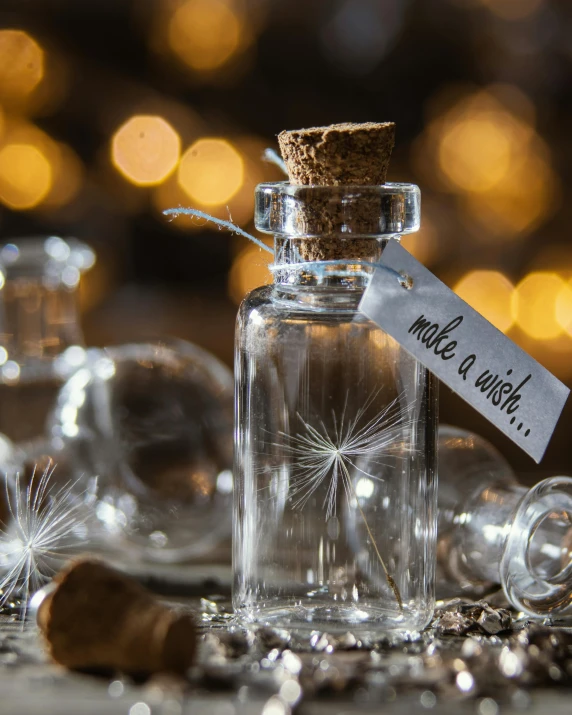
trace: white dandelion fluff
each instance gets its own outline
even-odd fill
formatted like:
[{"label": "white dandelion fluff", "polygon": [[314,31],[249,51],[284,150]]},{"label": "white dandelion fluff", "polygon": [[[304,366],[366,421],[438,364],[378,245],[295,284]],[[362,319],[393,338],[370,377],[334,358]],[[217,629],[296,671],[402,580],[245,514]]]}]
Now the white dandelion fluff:
[{"label": "white dandelion fluff", "polygon": [[332,428],[328,429],[321,419],[315,426],[297,414],[304,430],[294,435],[279,433],[285,442],[282,446],[291,460],[289,497],[293,498],[292,506],[296,509],[302,509],[315,492],[323,485],[327,485],[323,504],[326,520],[336,515],[337,502],[340,480],[349,502],[356,505],[387,580],[401,609],[402,601],[398,587],[388,570],[380,553],[353,485],[352,472],[382,482],[382,478],[367,471],[360,464],[360,460],[365,460],[369,468],[384,465],[383,458],[392,455],[404,458],[409,456],[413,450],[409,433],[414,421],[409,416],[410,408],[400,406],[400,397],[396,398],[370,419],[366,417],[378,393],[374,393],[356,412],[352,419],[347,416],[348,395],[340,417],[332,410]]},{"label": "white dandelion fluff", "polygon": [[413,421],[407,418],[408,410],[399,406],[399,398],[395,399],[368,421],[366,415],[376,395],[373,395],[356,413],[352,420],[347,417],[347,398],[340,418],[332,411],[333,429],[328,430],[322,420],[315,427],[298,415],[304,431],[293,436],[280,433],[285,440],[284,449],[292,460],[290,497],[295,497],[293,508],[302,508],[321,485],[327,481],[327,490],[323,505],[326,510],[326,520],[335,515],[339,480],[341,480],[347,494],[354,497],[350,469],[375,481],[383,481],[380,477],[370,473],[360,466],[358,459],[367,458],[367,465],[384,465],[383,457],[390,455],[409,455],[412,451],[406,434]]},{"label": "white dandelion fluff", "polygon": [[51,482],[55,467],[50,463],[40,476],[34,471],[28,485],[24,484],[19,474],[13,479],[5,474],[5,497],[10,519],[0,531],[0,606],[4,606],[13,599],[21,599],[23,606],[20,617],[25,620],[29,596],[45,584],[86,537],[86,526],[87,514],[85,506],[74,492],[74,483],[58,487]]}]

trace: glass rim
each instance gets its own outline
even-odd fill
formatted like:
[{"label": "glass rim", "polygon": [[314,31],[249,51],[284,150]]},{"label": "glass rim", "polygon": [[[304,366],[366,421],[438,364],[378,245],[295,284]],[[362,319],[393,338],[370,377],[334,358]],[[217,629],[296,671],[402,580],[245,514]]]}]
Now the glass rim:
[{"label": "glass rim", "polygon": [[530,536],[543,519],[555,511],[570,511],[567,504],[572,503],[572,478],[565,476],[557,476],[543,479],[527,491],[517,508],[512,524],[505,543],[500,563],[500,579],[503,590],[509,601],[517,608],[532,616],[560,614],[572,604],[572,563],[565,564],[560,572],[553,577],[543,576],[531,568],[528,555]]},{"label": "glass rim", "polygon": [[96,261],[96,254],[89,244],[73,237],[64,238],[56,235],[33,235],[27,236],[10,237],[0,243],[0,265],[5,274],[8,270],[16,275],[21,271],[26,275],[42,275],[44,271],[57,272],[69,267],[76,269],[81,274],[91,269]]},{"label": "glass rim", "polygon": [[255,227],[261,232],[292,239],[335,235],[340,238],[375,238],[388,237],[416,232],[420,226],[421,191],[417,185],[408,183],[388,183],[381,185],[294,185],[286,181],[260,183],[255,189]]},{"label": "glass rim", "polygon": [[344,191],[348,193],[357,192],[367,190],[372,193],[387,194],[394,194],[398,193],[411,194],[420,192],[419,187],[415,184],[407,182],[387,182],[384,184],[367,184],[363,185],[345,184],[328,185],[316,184],[307,185],[299,184],[292,184],[286,180],[272,182],[261,182],[256,187],[256,191],[261,190],[272,190],[283,189],[286,194],[293,195],[302,189],[309,192],[317,191],[331,191],[332,193]]}]

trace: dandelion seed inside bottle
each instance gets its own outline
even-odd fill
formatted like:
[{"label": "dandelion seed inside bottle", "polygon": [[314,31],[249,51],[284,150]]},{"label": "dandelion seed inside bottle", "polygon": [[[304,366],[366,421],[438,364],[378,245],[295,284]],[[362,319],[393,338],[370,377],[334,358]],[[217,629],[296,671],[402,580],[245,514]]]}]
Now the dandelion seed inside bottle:
[{"label": "dandelion seed inside bottle", "polygon": [[[433,613],[436,523],[436,386],[432,374],[359,310],[359,302],[387,242],[419,228],[419,189],[408,184],[384,184],[394,125],[346,125],[284,133],[279,136],[292,183],[261,184],[256,191],[256,226],[275,237],[274,284],[254,290],[243,302],[238,317],[236,343],[236,409],[234,555],[234,607],[243,622],[296,630],[382,634],[389,631],[416,631],[427,625]],[[371,165],[378,154],[381,166]],[[289,157],[289,141],[295,155]]]}]

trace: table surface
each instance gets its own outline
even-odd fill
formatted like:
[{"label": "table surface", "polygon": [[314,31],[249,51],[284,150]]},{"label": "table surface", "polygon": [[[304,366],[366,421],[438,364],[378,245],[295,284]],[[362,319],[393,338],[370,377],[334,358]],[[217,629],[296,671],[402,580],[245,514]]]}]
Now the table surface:
[{"label": "table surface", "polygon": [[234,626],[226,594],[212,598],[212,590],[199,595],[202,589],[212,589],[217,582],[222,592],[228,587],[228,568],[223,566],[201,567],[188,571],[188,583],[195,585],[192,599],[178,600],[179,606],[194,608],[201,632],[197,662],[184,681],[160,674],[140,683],[121,675],[111,678],[70,672],[50,662],[37,627],[31,622],[24,626],[12,616],[0,615],[0,713],[33,715],[50,714],[201,715],[289,715],[346,715],[376,713],[402,714],[428,713],[492,715],[515,713],[569,715],[572,711],[572,628],[531,624],[514,614],[508,627],[505,611],[466,601],[441,602],[432,626],[418,641],[403,643],[379,642],[361,645],[350,634],[339,638],[317,633],[300,639],[265,629],[253,634]]}]

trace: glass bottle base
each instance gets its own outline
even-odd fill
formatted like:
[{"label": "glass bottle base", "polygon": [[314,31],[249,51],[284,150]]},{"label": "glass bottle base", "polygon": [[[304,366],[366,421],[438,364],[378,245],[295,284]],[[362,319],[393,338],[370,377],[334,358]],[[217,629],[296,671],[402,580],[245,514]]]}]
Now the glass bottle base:
[{"label": "glass bottle base", "polygon": [[332,634],[343,634],[349,632],[355,635],[379,637],[388,634],[409,639],[427,626],[431,618],[431,612],[410,611],[405,605],[403,611],[377,608],[370,605],[352,604],[334,605],[330,602],[321,604],[317,601],[307,605],[278,602],[260,609],[242,607],[234,609],[239,621],[246,627],[268,627],[286,630],[303,635],[316,631],[326,632]]}]

